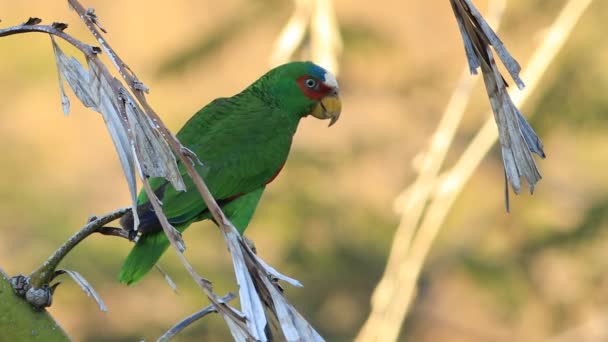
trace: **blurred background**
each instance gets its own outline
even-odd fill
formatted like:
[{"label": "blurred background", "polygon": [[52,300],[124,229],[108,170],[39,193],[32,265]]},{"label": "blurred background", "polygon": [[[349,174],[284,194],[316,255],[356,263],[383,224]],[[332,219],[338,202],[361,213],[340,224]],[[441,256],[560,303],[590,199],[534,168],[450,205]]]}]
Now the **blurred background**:
[{"label": "blurred background", "polygon": [[[393,199],[417,177],[413,161],[427,145],[466,61],[461,39],[448,1],[383,0],[379,1],[337,0],[333,3],[344,47],[338,61],[344,113],[333,128],[311,118],[302,121],[286,168],[266,193],[247,232],[265,261],[305,284],[305,289],[286,288],[287,297],[329,342],[353,340],[370,311],[370,295],[382,275],[399,217],[393,210]],[[607,340],[594,332],[608,325],[608,183],[605,170],[608,165],[608,66],[608,43],[604,34],[608,11],[607,1],[594,1],[523,109],[543,141],[548,158],[539,162],[543,177],[534,195],[512,196],[511,215],[504,212],[503,173],[499,149],[492,149],[454,205],[427,260],[418,283],[418,294],[403,325],[400,341],[540,341],[578,328],[590,340]],[[0,266],[9,274],[30,273],[93,214],[102,214],[130,203],[126,183],[101,116],[85,108],[72,96],[72,114],[62,115],[56,70],[49,38],[40,33],[0,38],[0,169]],[[200,107],[215,98],[237,93],[269,69],[274,43],[294,10],[293,2],[276,0],[172,1],[87,1],[82,5],[95,8],[110,43],[151,90],[149,100],[171,130],[177,130]],[[181,318],[208,304],[174,255],[169,251],[160,263],[179,285],[179,295],[174,294],[157,271],[132,288],[117,283],[118,269],[132,245],[119,238],[92,236],[70,254],[61,267],[78,271],[95,286],[110,310],[105,314],[69,280],[58,288],[50,312],[76,341],[125,341],[154,340]],[[523,67],[566,0],[509,0],[498,34]],[[185,235],[188,256],[200,274],[212,280],[218,295],[237,290],[228,253],[216,228],[209,222],[194,224]],[[22,23],[30,16],[69,23],[68,33],[90,43],[95,43],[73,11],[62,1],[0,1],[1,27]],[[447,160],[448,167],[455,162],[488,115],[489,102],[479,82]],[[220,318],[213,314],[184,331],[176,341],[225,340],[231,337]],[[476,0],[475,5],[485,14],[488,1]],[[63,43],[66,54],[75,51]],[[295,58],[308,58],[305,50]]]}]

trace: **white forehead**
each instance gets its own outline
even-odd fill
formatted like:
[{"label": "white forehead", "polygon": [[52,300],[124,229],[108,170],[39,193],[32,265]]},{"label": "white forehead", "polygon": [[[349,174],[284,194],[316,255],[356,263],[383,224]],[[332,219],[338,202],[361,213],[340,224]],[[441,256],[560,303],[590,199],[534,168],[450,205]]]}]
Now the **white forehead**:
[{"label": "white forehead", "polygon": [[327,71],[326,72],[324,76],[324,83],[328,86],[332,87],[336,89],[339,89],[338,83],[335,77],[331,72]]}]

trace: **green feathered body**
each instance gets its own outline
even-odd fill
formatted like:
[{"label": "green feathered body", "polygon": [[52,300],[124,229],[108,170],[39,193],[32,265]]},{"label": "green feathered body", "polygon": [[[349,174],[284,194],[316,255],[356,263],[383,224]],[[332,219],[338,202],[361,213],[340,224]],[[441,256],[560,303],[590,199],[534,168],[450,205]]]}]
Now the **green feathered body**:
[{"label": "green feathered body", "polygon": [[[303,75],[320,74],[322,69],[311,63],[295,62],[274,69],[240,93],[232,97],[216,99],[196,113],[176,135],[181,143],[195,153],[203,164],[195,166],[227,216],[242,234],[253,215],[266,185],[279,173],[287,159],[293,137],[301,118],[313,110],[316,100],[304,95],[296,80]],[[143,277],[154,265],[167,248],[169,243],[152,208],[146,193],[142,191],[138,198],[138,215],[141,221],[138,229],[142,234],[122,267],[119,278],[122,283],[131,284]],[[164,179],[156,178],[151,180],[152,188],[161,200],[165,215],[178,230],[183,231],[193,222],[211,218],[205,203],[182,165],[178,163],[187,191],[183,192],[177,191]],[[125,229],[133,229],[133,215],[127,215],[120,221]]]}]

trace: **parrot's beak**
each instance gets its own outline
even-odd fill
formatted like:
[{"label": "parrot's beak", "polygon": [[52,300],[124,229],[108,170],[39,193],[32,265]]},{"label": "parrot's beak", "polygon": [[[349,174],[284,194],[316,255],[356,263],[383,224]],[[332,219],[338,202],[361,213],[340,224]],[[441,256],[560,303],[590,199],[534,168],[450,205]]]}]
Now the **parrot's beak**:
[{"label": "parrot's beak", "polygon": [[326,96],[319,101],[317,105],[314,109],[311,115],[319,119],[330,119],[329,126],[332,126],[338,119],[340,115],[341,111],[341,102],[339,96],[336,91],[336,93]]}]

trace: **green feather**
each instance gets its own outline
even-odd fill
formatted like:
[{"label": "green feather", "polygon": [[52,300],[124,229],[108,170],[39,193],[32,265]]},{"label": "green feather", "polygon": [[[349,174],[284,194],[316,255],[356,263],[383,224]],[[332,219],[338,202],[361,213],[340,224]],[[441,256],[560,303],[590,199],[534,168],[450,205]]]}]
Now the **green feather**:
[{"label": "green feather", "polygon": [[119,281],[124,284],[129,285],[133,284],[143,277],[156,263],[169,246],[169,242],[164,233],[160,232],[161,233],[146,234],[141,236],[123,264],[119,276]]}]

